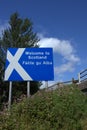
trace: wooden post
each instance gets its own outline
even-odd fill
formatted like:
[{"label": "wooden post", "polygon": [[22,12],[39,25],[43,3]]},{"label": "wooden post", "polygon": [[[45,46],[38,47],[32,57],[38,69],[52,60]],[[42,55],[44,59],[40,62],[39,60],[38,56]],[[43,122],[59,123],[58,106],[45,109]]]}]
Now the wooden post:
[{"label": "wooden post", "polygon": [[30,82],[28,80],[27,85],[27,96],[29,99],[30,95]]},{"label": "wooden post", "polygon": [[11,105],[12,93],[12,82],[10,80],[9,87],[9,97],[8,106],[9,111],[11,107]]}]

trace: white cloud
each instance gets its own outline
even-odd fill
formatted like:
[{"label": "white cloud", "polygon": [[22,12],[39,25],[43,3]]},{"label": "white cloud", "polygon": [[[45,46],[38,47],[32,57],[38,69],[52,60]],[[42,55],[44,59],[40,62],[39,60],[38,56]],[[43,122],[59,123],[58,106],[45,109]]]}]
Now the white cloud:
[{"label": "white cloud", "polygon": [[65,64],[60,65],[62,66],[55,67],[55,73],[59,73],[58,74],[66,72],[66,71],[73,72],[75,68],[73,67],[75,67],[73,63],[72,62],[68,62]]},{"label": "white cloud", "polygon": [[73,49],[73,47],[71,46],[69,41],[61,40],[60,40],[56,38],[45,38],[41,37],[43,38],[37,43],[41,46],[39,47],[53,47],[55,53],[56,52],[57,52],[64,56],[68,55],[68,54],[72,53]]},{"label": "white cloud", "polygon": [[71,42],[67,40],[61,40],[57,38],[48,37],[50,38],[43,37],[42,33],[40,36],[41,39],[38,43],[39,46],[42,47],[52,47],[55,55],[55,53],[57,54],[61,56],[62,56],[62,60],[66,61],[64,62],[66,63],[62,63],[60,66],[56,65],[55,66],[55,74],[63,74],[65,72],[73,72],[75,70],[75,66],[76,66],[79,61],[80,63],[80,58],[76,55],[76,51],[74,47],[73,47]]}]

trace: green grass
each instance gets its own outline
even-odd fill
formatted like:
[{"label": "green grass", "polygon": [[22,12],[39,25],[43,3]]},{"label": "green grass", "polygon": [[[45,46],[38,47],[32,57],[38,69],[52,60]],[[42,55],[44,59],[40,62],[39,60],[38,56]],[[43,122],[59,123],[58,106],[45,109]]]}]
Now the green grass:
[{"label": "green grass", "polygon": [[9,114],[8,111],[6,114],[0,117],[0,130],[87,130],[87,98],[77,87],[73,85],[70,85],[63,88],[58,89],[54,91],[46,92],[44,90],[36,94],[29,99],[25,100],[18,104],[13,104],[13,105]]}]

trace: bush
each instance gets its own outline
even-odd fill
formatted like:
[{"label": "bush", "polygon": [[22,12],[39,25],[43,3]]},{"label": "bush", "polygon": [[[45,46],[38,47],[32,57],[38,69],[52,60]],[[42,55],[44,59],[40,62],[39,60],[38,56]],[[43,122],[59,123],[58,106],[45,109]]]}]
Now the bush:
[{"label": "bush", "polygon": [[[24,99],[24,101],[18,104],[14,104],[11,109],[10,114],[4,117],[0,121],[0,130],[87,130],[84,128],[87,128],[87,97],[81,92],[76,87],[76,86],[71,85],[63,88],[61,88],[57,90],[47,92],[43,91],[41,91],[36,94],[29,99]],[[3,121],[4,123],[4,124],[2,123]]]}]

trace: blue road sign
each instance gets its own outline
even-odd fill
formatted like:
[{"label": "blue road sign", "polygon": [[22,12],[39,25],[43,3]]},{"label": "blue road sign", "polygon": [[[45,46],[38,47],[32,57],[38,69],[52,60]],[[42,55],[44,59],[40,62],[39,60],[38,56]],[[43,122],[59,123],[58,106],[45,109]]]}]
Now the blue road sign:
[{"label": "blue road sign", "polygon": [[6,65],[5,68],[5,76],[4,80],[7,81],[41,81],[45,80],[46,81],[50,80],[54,80],[54,76],[53,59],[53,49],[51,48],[9,48],[7,51]]}]

